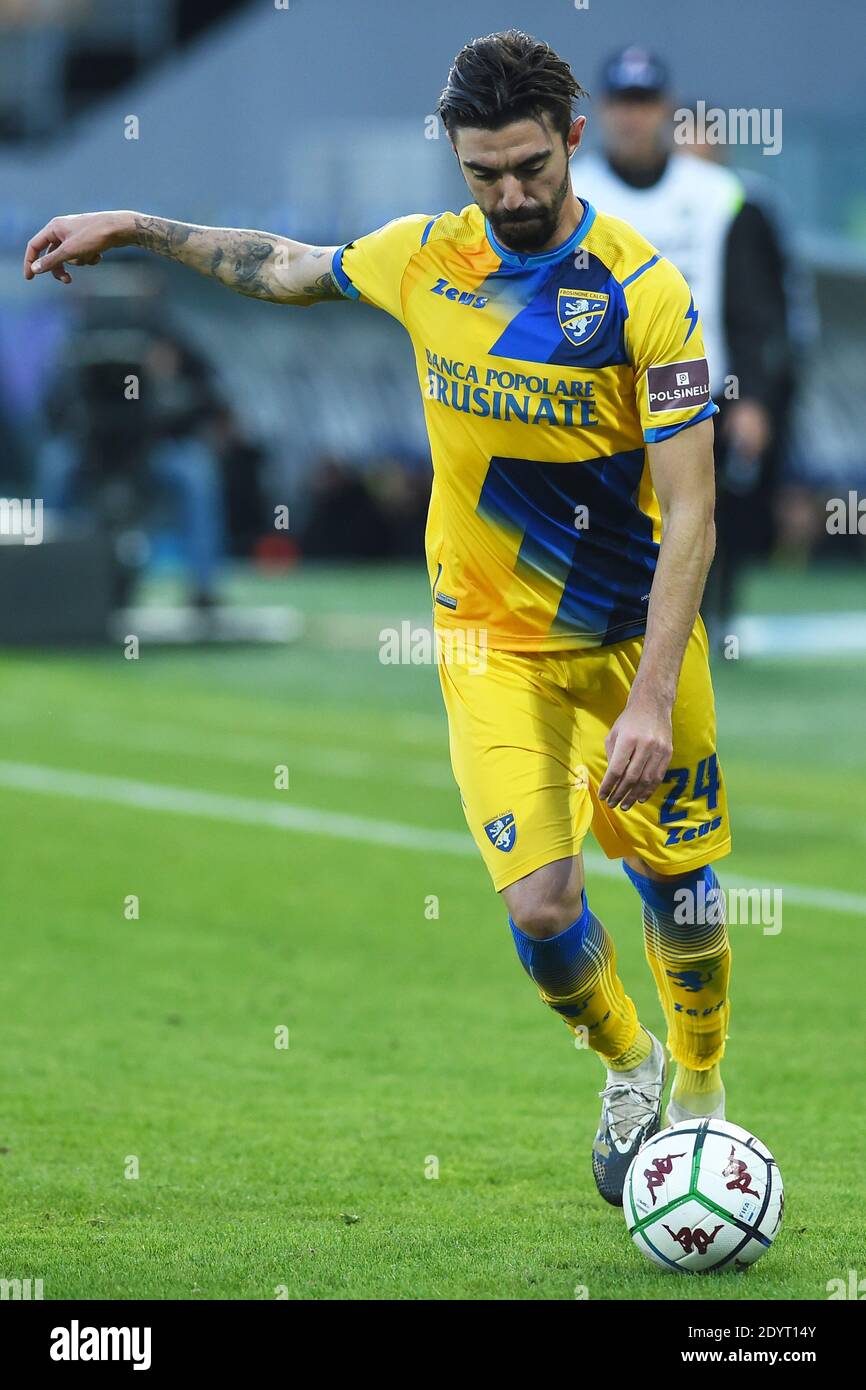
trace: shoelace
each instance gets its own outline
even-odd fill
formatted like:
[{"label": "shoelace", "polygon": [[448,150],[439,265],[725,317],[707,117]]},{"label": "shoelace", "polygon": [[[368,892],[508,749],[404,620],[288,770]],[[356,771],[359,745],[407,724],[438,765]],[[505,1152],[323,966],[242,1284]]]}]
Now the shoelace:
[{"label": "shoelace", "polygon": [[658,1103],[658,1096],[651,1095],[650,1091],[636,1085],[622,1082],[615,1082],[608,1085],[598,1094],[601,1099],[608,1102],[609,1127],[614,1139],[625,1139],[637,1125],[645,1122],[646,1117],[639,1102],[643,1102],[645,1108],[654,1112]]}]

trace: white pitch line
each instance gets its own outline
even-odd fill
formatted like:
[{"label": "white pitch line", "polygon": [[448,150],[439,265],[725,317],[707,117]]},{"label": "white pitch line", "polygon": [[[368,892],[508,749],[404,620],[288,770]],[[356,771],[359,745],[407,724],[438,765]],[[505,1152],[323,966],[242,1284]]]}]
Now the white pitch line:
[{"label": "white pitch line", "polygon": [[[179,724],[135,721],[123,726],[113,719],[109,725],[92,716],[77,716],[62,721],[56,714],[51,721],[52,732],[64,732],[68,739],[116,748],[251,766],[257,762],[273,763],[280,755],[293,773],[295,769],[311,772],[318,777],[416,786],[456,793],[454,778],[444,758],[418,758],[387,761],[366,749],[305,743],[286,745],[286,731],[268,736],[219,732],[209,733]],[[831,837],[837,842],[866,843],[866,827],[850,822],[841,823],[825,814],[817,825],[813,814],[752,805],[738,806],[733,817],[734,828],[749,827],[762,831],[779,831]],[[0,721],[7,724],[23,722],[22,710],[0,709]]]},{"label": "white pitch line", "polygon": [[269,803],[263,800],[65,770],[0,760],[0,785],[12,789],[62,796],[235,823],[262,825],[389,847],[470,855],[477,853],[468,835],[337,813],[315,808]]},{"label": "white pitch line", "polygon": [[[209,733],[181,724],[135,721],[123,726],[113,719],[109,725],[92,716],[76,716],[66,719],[53,714],[51,721],[52,732],[63,732],[67,739],[115,748],[252,766],[257,762],[272,763],[281,756],[293,774],[295,769],[311,772],[318,777],[426,787],[456,794],[456,786],[446,759],[413,757],[389,762],[364,748],[319,745],[307,742],[286,744],[286,731],[267,736],[218,732]],[[753,805],[738,806],[732,818],[735,830],[741,827],[832,837],[837,843],[849,840],[866,844],[866,827],[849,821],[842,822],[823,813],[823,819],[816,824],[814,814]],[[24,723],[25,710],[0,708],[0,722],[8,725]]]},{"label": "white pitch line", "polygon": [[[391,848],[477,857],[478,851],[467,833],[426,828],[295,805],[275,805],[262,800],[23,763],[0,761],[0,786],[19,791],[39,793],[240,824],[258,825]],[[737,888],[778,888],[790,904],[866,916],[866,895],[794,884],[762,884],[737,879]],[[584,854],[586,865],[595,875],[620,879],[620,864],[591,852]]]}]

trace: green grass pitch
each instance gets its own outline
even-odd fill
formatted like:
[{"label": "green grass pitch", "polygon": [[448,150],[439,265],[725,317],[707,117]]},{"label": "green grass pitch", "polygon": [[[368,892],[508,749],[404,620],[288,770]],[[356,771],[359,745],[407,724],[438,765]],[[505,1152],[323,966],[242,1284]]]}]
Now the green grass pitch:
[{"label": "green grass pitch", "polygon": [[[865,660],[725,662],[716,667],[721,753],[732,805],[736,853],[720,867],[724,882],[784,886],[782,932],[735,926],[732,1024],[725,1069],[731,1120],[753,1129],[774,1151],[786,1184],[785,1224],[773,1250],[748,1274],[688,1278],[655,1270],[630,1243],[621,1214],[597,1198],[588,1163],[604,1072],[540,1003],[515,958],[504,914],[468,841],[451,772],[434,670],[378,662],[377,630],[428,611],[422,571],[304,574],[269,588],[308,613],[308,636],[289,650],[77,654],[6,654],[0,668],[3,947],[0,1278],[42,1278],[45,1298],[179,1298],[572,1299],[581,1287],[594,1299],[826,1299],[828,1280],[863,1271],[862,949],[866,898]],[[588,874],[590,902],[616,937],[624,982],[650,1027],[663,1027],[642,949],[638,900],[622,874],[598,871],[598,851]],[[289,767],[289,790],[274,788],[275,767]]]}]

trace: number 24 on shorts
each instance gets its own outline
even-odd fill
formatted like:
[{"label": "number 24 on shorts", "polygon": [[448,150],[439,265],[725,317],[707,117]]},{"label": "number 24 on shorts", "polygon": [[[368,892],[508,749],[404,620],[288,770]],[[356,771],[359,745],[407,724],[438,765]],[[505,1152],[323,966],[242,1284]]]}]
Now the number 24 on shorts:
[{"label": "number 24 on shorts", "polygon": [[[659,825],[669,825],[687,819],[688,811],[677,806],[678,801],[685,795],[691,778],[691,770],[687,768],[670,768],[663,780],[667,783],[673,783],[672,789],[666,797],[660,809],[659,816]],[[718,802],[718,793],[720,784],[717,755],[715,752],[700,761],[697,765],[691,797],[692,802],[705,797],[708,811],[716,810]]]}]

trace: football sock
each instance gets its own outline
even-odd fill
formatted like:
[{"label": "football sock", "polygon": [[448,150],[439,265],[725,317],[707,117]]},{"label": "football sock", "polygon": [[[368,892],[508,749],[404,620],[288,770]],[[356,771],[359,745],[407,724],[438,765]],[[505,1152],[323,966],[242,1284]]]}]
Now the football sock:
[{"label": "football sock", "polygon": [[716,1065],[704,1070],[693,1070],[678,1064],[671,1092],[671,1100],[694,1115],[709,1115],[714,1111],[723,1099],[724,1091],[720,1071],[720,1066]]},{"label": "football sock", "polygon": [[[652,880],[622,865],[642,898],[645,949],[668,1025],[668,1046],[674,1060],[680,1065],[680,1088],[695,1093],[698,1083],[690,1080],[690,1074],[716,1070],[723,1056],[729,1021],[728,991],[732,955],[725,920],[725,898],[712,867],[708,866],[670,882]],[[720,1092],[722,1082],[708,1081],[707,1097],[715,1084]],[[678,1102],[693,1108],[677,1094]]]},{"label": "football sock", "polygon": [[583,910],[579,918],[561,933],[546,939],[536,939],[526,934],[508,917],[520,961],[537,986],[541,999],[557,1012],[573,1033],[585,1036],[589,1046],[606,1060],[627,1058],[633,1067],[632,1055],[640,1058],[642,1033],[633,1002],[625,993],[616,971],[616,952],[612,941],[602,924],[588,908],[584,891],[582,898]]},{"label": "football sock", "polygon": [[639,1067],[651,1055],[653,1044],[652,1039],[645,1027],[641,1025],[636,1039],[633,1045],[617,1057],[604,1059],[609,1070],[619,1072],[631,1071]]}]

